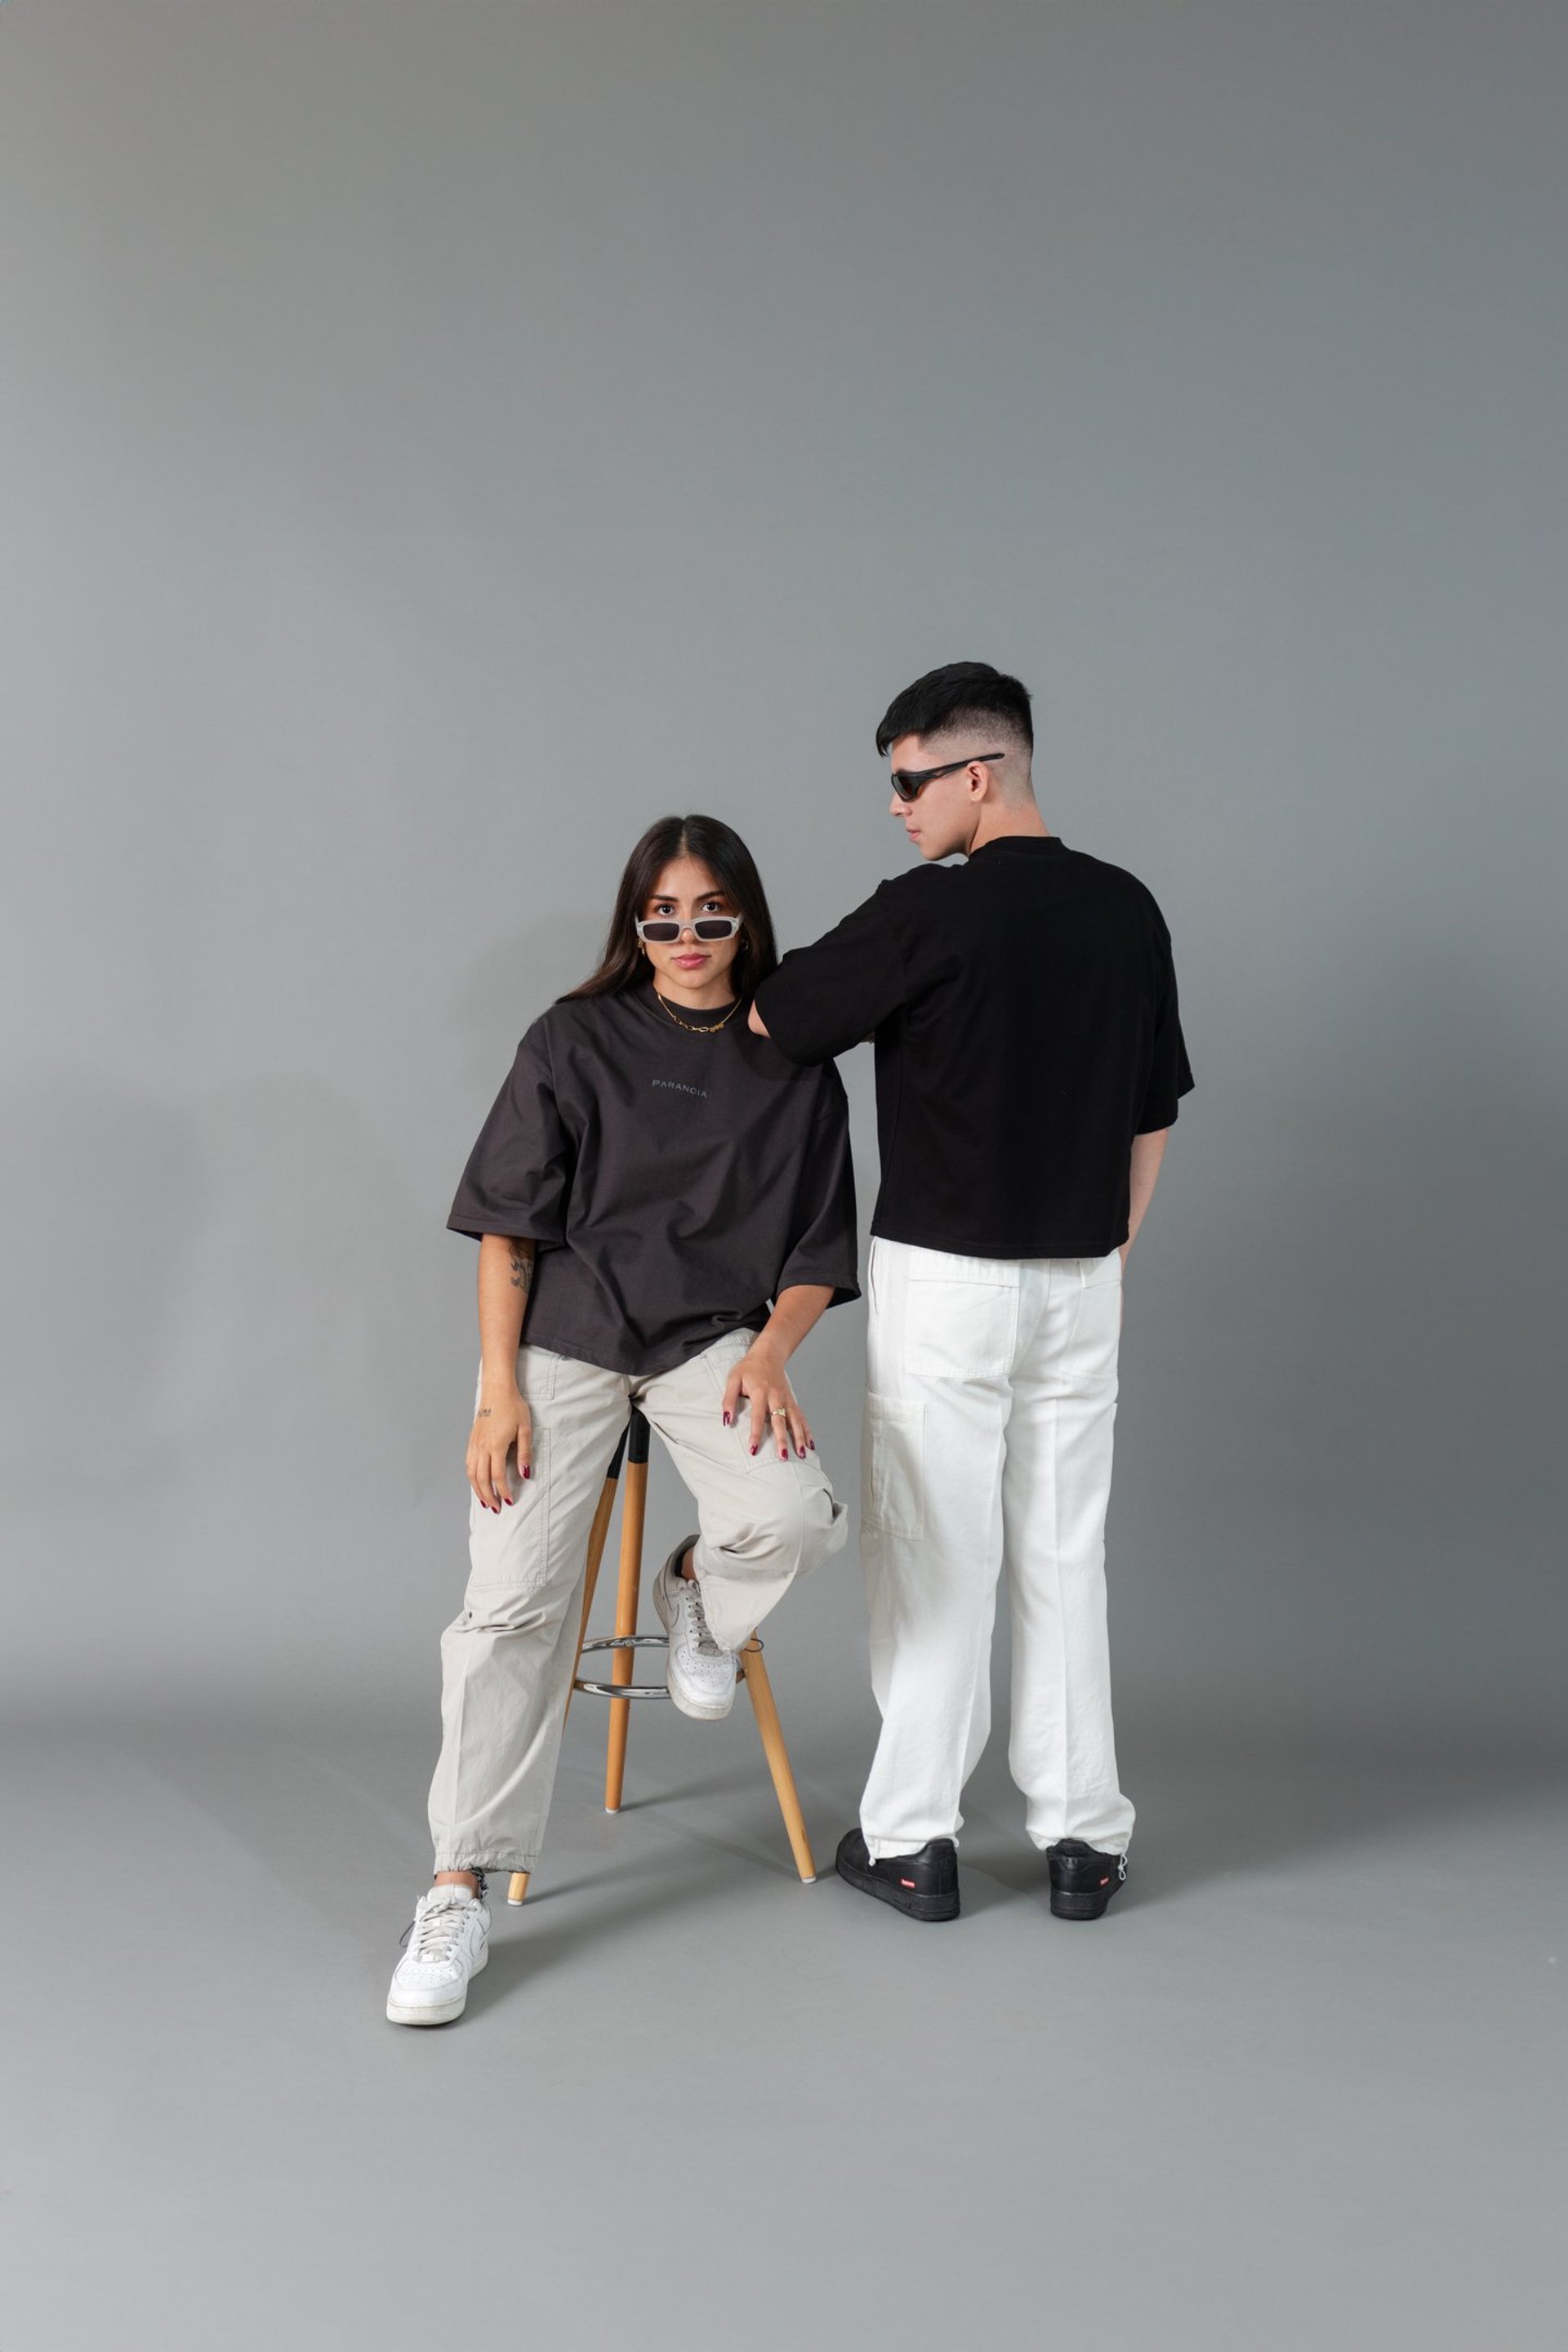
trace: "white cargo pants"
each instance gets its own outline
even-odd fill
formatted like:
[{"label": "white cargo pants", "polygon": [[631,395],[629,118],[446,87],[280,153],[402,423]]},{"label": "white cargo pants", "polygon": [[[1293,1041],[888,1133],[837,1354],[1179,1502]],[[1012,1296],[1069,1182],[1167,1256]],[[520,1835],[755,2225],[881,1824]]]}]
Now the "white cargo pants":
[{"label": "white cargo pants", "polygon": [[436,1869],[533,1870],[551,1797],[574,1659],[590,1526],[630,1403],[638,1403],[695,1499],[700,1529],[693,1562],[710,1632],[724,1647],[740,1648],[796,1577],[840,1549],[847,1535],[847,1507],[835,1498],[816,1451],[780,1458],[769,1436],[750,1454],[750,1406],[727,1428],[720,1417],[724,1381],[756,1334],[742,1328],[666,1372],[629,1376],[527,1344],[518,1353],[518,1385],[531,1412],[532,1476],[521,1482],[510,1465],[516,1500],[498,1515],[469,1499],[470,1570],[462,1611],[441,1638],[443,1742],[428,1800]]},{"label": "white cargo pants", "polygon": [[906,1853],[961,1829],[960,1797],[990,1729],[989,1660],[998,1576],[1005,1569],[1012,1621],[1010,1772],[1025,1797],[1027,1833],[1038,1847],[1070,1835],[1108,1852],[1125,1852],[1135,1814],[1118,1785],[1110,1701],[1104,1569],[1104,1529],[1111,1472],[1121,1309],[1121,1256],[1004,1260],[960,1256],[873,1236],[869,1255],[868,1391],[862,1449],[862,1551],[868,1580],[873,1688],[884,1721],[859,1817],[873,1858]]}]

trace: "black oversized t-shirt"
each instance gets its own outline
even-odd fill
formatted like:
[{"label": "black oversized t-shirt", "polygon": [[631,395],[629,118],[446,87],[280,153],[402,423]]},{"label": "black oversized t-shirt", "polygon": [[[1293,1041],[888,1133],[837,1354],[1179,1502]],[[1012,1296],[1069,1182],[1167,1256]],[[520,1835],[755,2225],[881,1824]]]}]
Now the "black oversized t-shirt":
[{"label": "black oversized t-shirt", "polygon": [[[618,994],[556,1002],[530,1026],[470,1156],[447,1223],[453,1231],[535,1239],[539,1248],[522,1339],[571,1357],[629,1373],[666,1370],[735,1328],[763,1325],[779,1291],[798,1284],[831,1286],[834,1305],[857,1297],[857,1223],[845,1089],[832,1064],[801,1067],[749,1028],[743,1005],[715,1035],[696,1035],[670,1018],[646,977]],[[682,1017],[705,1024],[721,1009]]]},{"label": "black oversized t-shirt", "polygon": [[1152,895],[1133,876],[1047,836],[1005,835],[984,844],[959,866],[927,864],[889,880],[816,944],[788,953],[755,994],[771,1036],[792,1060],[816,1065],[874,1034],[881,1181],[872,1233],[935,1250],[981,1256],[1104,1255],[1128,1237],[1131,1139],[1170,1126],[1193,1080],[1180,1024],[1169,931]]}]

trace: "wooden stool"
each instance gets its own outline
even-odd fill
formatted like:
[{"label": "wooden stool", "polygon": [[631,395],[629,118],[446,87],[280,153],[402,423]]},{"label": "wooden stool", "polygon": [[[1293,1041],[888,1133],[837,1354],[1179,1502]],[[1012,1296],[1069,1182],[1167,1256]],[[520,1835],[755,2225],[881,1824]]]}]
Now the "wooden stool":
[{"label": "wooden stool", "polygon": [[[641,1409],[634,1405],[605,1476],[588,1540],[584,1591],[574,1675],[565,1706],[578,1690],[610,1699],[605,1807],[613,1815],[621,1806],[631,1701],[668,1699],[667,1685],[633,1682],[633,1653],[637,1647],[668,1648],[666,1636],[640,1634],[637,1632],[647,1478],[649,1424]],[[741,1652],[737,1674],[748,1692],[798,1874],[803,1884],[814,1884],[817,1875],[758,1635],[754,1632]],[[586,1641],[586,1630],[624,1458],[626,1478],[622,1501],[619,1577],[614,1636]],[[612,1653],[609,1684],[580,1677],[584,1651]],[[511,1874],[507,1902],[514,1906],[523,1903],[531,1874],[520,1871]]]}]

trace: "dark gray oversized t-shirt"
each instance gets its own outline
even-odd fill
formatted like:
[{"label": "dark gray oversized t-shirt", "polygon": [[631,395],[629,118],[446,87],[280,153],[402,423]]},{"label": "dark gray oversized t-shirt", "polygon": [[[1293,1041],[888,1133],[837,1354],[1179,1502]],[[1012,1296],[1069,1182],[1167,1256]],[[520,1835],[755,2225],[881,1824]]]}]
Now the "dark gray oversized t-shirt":
[{"label": "dark gray oversized t-shirt", "polygon": [[714,1035],[694,1034],[673,1021],[645,978],[618,994],[556,1002],[531,1025],[469,1157],[447,1223],[458,1233],[532,1238],[539,1246],[522,1339],[616,1370],[642,1373],[668,1370],[734,1328],[763,1325],[779,1291],[800,1283],[832,1286],[832,1306],[857,1298],[857,1224],[846,1094],[833,1064],[799,1066],[748,1027],[744,1006]]}]

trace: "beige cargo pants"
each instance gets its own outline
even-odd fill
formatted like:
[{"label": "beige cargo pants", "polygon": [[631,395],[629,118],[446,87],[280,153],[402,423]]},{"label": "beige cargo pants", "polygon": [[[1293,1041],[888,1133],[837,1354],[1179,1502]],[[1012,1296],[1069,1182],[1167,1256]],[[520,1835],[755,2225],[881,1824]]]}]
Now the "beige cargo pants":
[{"label": "beige cargo pants", "polygon": [[469,1499],[470,1570],[462,1611],[441,1638],[443,1742],[428,1801],[437,1870],[533,1871],[548,1811],[574,1652],[588,1534],[609,1464],[633,1403],[639,1405],[695,1499],[700,1530],[693,1561],[710,1628],[721,1645],[739,1649],[798,1576],[841,1549],[847,1536],[847,1507],[834,1496],[816,1451],[781,1459],[768,1438],[751,1454],[749,1407],[727,1428],[721,1419],[724,1381],[756,1334],[742,1328],[669,1370],[644,1376],[613,1371],[529,1344],[519,1349],[518,1385],[531,1412],[532,1476],[511,1481],[518,1498],[498,1515]]}]

